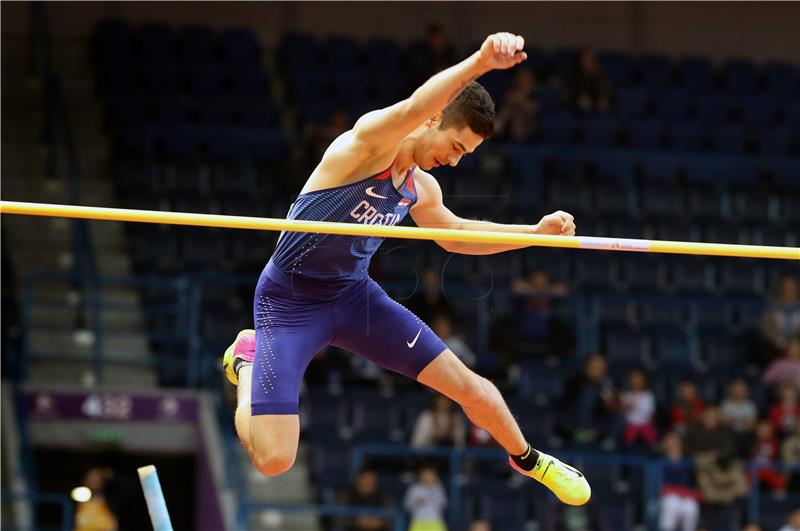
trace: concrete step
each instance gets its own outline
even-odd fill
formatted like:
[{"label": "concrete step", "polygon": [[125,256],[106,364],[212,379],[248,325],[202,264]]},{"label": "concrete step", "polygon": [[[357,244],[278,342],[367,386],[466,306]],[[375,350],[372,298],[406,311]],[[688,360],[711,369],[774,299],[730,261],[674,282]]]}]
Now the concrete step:
[{"label": "concrete step", "polygon": [[[105,330],[111,333],[120,332],[145,334],[145,326],[138,305],[132,305],[128,307],[113,307],[105,308],[101,316],[102,323]],[[77,322],[77,307],[70,305],[57,306],[53,305],[35,305],[31,310],[30,321],[31,327],[38,328],[66,327]]]},{"label": "concrete step", "polygon": [[270,510],[253,512],[248,528],[254,530],[307,531],[314,531],[321,530],[319,519],[316,515],[305,513],[290,513],[286,512],[282,513]]},{"label": "concrete step", "polygon": [[[86,387],[94,387],[97,383],[95,379],[91,363],[72,360],[34,360],[29,360],[28,371],[28,382],[35,384],[39,383],[54,384],[75,383],[84,385]],[[146,367],[132,365],[124,366],[105,365],[103,375],[103,385],[120,390],[125,389],[138,389],[157,386],[157,377],[153,370]]]},{"label": "concrete step", "polygon": [[[82,334],[71,327],[66,329],[49,329],[39,328],[31,329],[28,344],[29,355],[35,358],[37,355],[49,357],[55,355],[60,359],[89,360],[93,352],[93,341],[90,334]],[[129,362],[145,362],[150,359],[149,348],[146,336],[139,334],[112,334],[106,333],[103,337],[103,355],[105,359]]]}]

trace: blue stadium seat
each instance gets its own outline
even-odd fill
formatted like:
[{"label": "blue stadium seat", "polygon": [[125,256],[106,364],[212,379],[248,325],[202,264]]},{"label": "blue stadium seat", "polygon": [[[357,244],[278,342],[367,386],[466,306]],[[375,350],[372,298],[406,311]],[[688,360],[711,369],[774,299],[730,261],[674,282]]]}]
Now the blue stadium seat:
[{"label": "blue stadium seat", "polygon": [[187,78],[189,91],[194,97],[211,98],[219,96],[223,91],[225,87],[225,81],[223,72],[213,65],[208,66],[200,64],[191,68],[187,73]]},{"label": "blue stadium seat", "polygon": [[591,116],[583,119],[581,126],[583,133],[584,142],[596,146],[610,147],[616,145],[618,124],[613,118],[607,115],[600,114]]},{"label": "blue stadium seat", "polygon": [[667,56],[652,54],[648,54],[641,57],[639,63],[642,85],[649,91],[656,93],[668,90],[673,84],[673,66],[671,61]]},{"label": "blue stadium seat", "polygon": [[642,174],[645,179],[653,181],[662,181],[667,183],[674,182],[677,178],[681,170],[682,165],[679,157],[671,153],[643,153],[641,160]]},{"label": "blue stadium seat", "polygon": [[713,67],[708,59],[697,57],[689,57],[681,60],[678,66],[678,70],[681,84],[689,93],[696,94],[707,94],[713,87]]},{"label": "blue stadium seat", "polygon": [[496,529],[520,529],[524,528],[527,516],[525,498],[523,495],[523,489],[518,489],[508,488],[502,489],[494,488],[483,495],[481,501],[485,511],[485,515]]},{"label": "blue stadium seat", "polygon": [[706,333],[701,338],[701,359],[707,372],[730,375],[732,373],[742,372],[747,361],[747,342],[740,337],[733,336],[728,333],[716,334],[710,334]]},{"label": "blue stadium seat", "polygon": [[175,53],[174,43],[176,38],[173,31],[169,26],[161,24],[150,23],[141,25],[136,33],[136,37],[139,42],[140,58],[150,64],[157,63],[175,63],[177,59]]},{"label": "blue stadium seat", "polygon": [[696,122],[677,122],[668,126],[668,136],[671,146],[677,149],[692,150],[700,150],[704,148],[706,143],[705,132],[702,126]]},{"label": "blue stadium seat", "polygon": [[680,371],[690,369],[693,363],[696,358],[695,351],[686,333],[675,330],[669,331],[656,331],[653,335],[653,339],[654,353],[659,365],[660,370]]},{"label": "blue stadium seat", "polygon": [[754,94],[757,90],[756,81],[756,71],[755,66],[752,62],[742,59],[732,59],[725,62],[723,69],[727,93],[739,96]]},{"label": "blue stadium seat", "polygon": [[154,62],[144,66],[141,72],[140,78],[143,83],[145,89],[158,94],[163,97],[165,93],[173,94],[181,92],[183,88],[183,70],[176,65],[171,63],[164,63]]},{"label": "blue stadium seat", "polygon": [[632,256],[623,262],[623,275],[626,284],[629,291],[633,290],[637,293],[643,293],[664,292],[666,285],[666,266],[660,260],[649,257]]},{"label": "blue stadium seat", "polygon": [[639,87],[623,87],[615,91],[615,100],[614,109],[616,114],[626,120],[644,117],[648,109],[649,97],[647,91]]},{"label": "blue stadium seat", "polygon": [[721,265],[719,269],[720,281],[720,289],[728,296],[745,295],[751,295],[763,292],[763,278],[760,269],[754,268],[753,264],[738,262],[728,262]]},{"label": "blue stadium seat", "polygon": [[780,110],[777,100],[770,96],[759,96],[757,97],[750,97],[742,99],[739,104],[742,119],[747,126],[752,128],[771,127],[775,127]]},{"label": "blue stadium seat", "polygon": [[759,153],[766,155],[771,155],[784,156],[790,153],[792,146],[792,138],[790,128],[782,126],[775,126],[762,129],[758,132],[758,137]]},{"label": "blue stadium seat", "polygon": [[628,137],[631,147],[639,149],[656,149],[662,147],[664,141],[665,133],[662,122],[658,120],[648,119],[631,122],[628,126]]},{"label": "blue stadium seat", "polygon": [[[658,239],[673,241],[700,241],[699,229],[695,224],[680,218],[665,218],[658,221],[655,228],[656,234]],[[684,211],[683,207],[676,212]],[[672,212],[673,216],[676,210]]]},{"label": "blue stadium seat", "polygon": [[654,96],[656,117],[663,122],[668,123],[685,121],[687,119],[689,110],[689,99],[686,91],[681,89],[677,90],[672,90],[658,93]]},{"label": "blue stadium seat", "polygon": [[776,97],[784,99],[790,99],[797,96],[800,88],[800,74],[796,65],[790,63],[770,62],[765,65],[764,71],[766,80],[766,89],[769,94]]},{"label": "blue stadium seat", "polygon": [[249,67],[243,64],[230,72],[231,93],[233,97],[262,98],[266,98],[269,94],[267,85],[268,79],[264,71],[259,67]]},{"label": "blue stadium seat", "polygon": [[279,47],[279,51],[284,67],[291,69],[296,68],[314,68],[318,66],[318,45],[312,36],[306,34],[290,32],[285,34],[282,38]]},{"label": "blue stadium seat", "polygon": [[706,336],[716,337],[730,335],[730,331],[735,318],[735,307],[731,304],[726,304],[725,300],[718,297],[702,297],[692,300],[691,307],[691,316],[690,321],[693,326],[701,337]]},{"label": "blue stadium seat", "polygon": [[791,158],[787,158],[771,161],[769,170],[775,183],[782,187],[800,189],[800,158],[795,157]]},{"label": "blue stadium seat", "polygon": [[557,76],[563,80],[567,79],[576,69],[578,57],[578,50],[574,49],[562,49],[564,48],[555,50],[551,56],[551,60],[554,72]]},{"label": "blue stadium seat", "polygon": [[157,130],[148,126],[142,127],[129,127],[119,128],[117,132],[117,146],[121,154],[126,157],[143,158],[150,158],[154,156],[155,152],[156,136]]},{"label": "blue stadium seat", "polygon": [[211,29],[205,26],[185,26],[179,33],[179,42],[183,60],[188,62],[199,63],[208,63],[216,61],[218,57],[214,35]]},{"label": "blue stadium seat", "polygon": [[646,356],[645,335],[637,332],[618,330],[620,331],[613,330],[605,333],[605,352],[610,365],[614,365],[618,369],[622,370],[646,364],[647,357]]},{"label": "blue stadium seat", "polygon": [[257,65],[260,61],[261,49],[254,32],[248,29],[228,29],[223,32],[220,38],[221,51],[223,57],[228,64],[241,65]]},{"label": "blue stadium seat", "polygon": [[601,292],[606,292],[610,291],[619,285],[617,261],[607,256],[599,256],[597,257],[586,257],[577,262],[576,267],[577,283],[585,289]]},{"label": "blue stadium seat", "polygon": [[720,183],[726,181],[734,164],[731,160],[724,157],[710,156],[704,156],[700,157],[690,158],[685,159],[684,173],[687,181],[690,183]]},{"label": "blue stadium seat", "polygon": [[641,322],[642,326],[651,331],[666,331],[681,332],[685,330],[688,321],[690,317],[690,310],[688,305],[685,300],[665,295],[657,295],[655,296],[647,296],[641,297],[640,305],[641,309]]},{"label": "blue stadium seat", "polygon": [[616,87],[623,87],[631,84],[633,80],[633,64],[629,56],[625,54],[609,52],[610,53],[602,53],[598,55],[598,60],[603,70],[611,82]]},{"label": "blue stadium seat", "polygon": [[364,47],[364,53],[366,61],[366,66],[370,72],[382,72],[392,74],[400,68],[402,56],[399,48],[396,42],[390,39],[375,38],[368,41]]},{"label": "blue stadium seat", "polygon": [[711,292],[713,288],[712,277],[713,279],[713,270],[707,263],[700,259],[681,259],[671,260],[672,277],[673,287],[678,294],[687,295],[703,295]]},{"label": "blue stadium seat", "polygon": [[711,130],[711,140],[714,147],[718,151],[728,153],[738,154],[746,152],[749,140],[749,136],[747,128],[743,125],[739,124],[729,124],[719,128],[715,128]]},{"label": "blue stadium seat", "polygon": [[541,136],[543,141],[547,143],[558,144],[570,144],[574,142],[575,132],[575,120],[570,112],[558,112],[543,114],[540,119]]},{"label": "blue stadium seat", "polygon": [[612,182],[628,184],[633,177],[636,165],[636,161],[632,154],[626,150],[604,150],[590,156],[595,176],[601,178],[606,185]]},{"label": "blue stadium seat", "polygon": [[695,115],[696,120],[706,126],[719,126],[729,121],[730,115],[731,102],[728,98],[721,95],[713,94],[705,94],[696,96],[694,100]]},{"label": "blue stadium seat", "polygon": [[675,215],[676,213],[684,211],[684,198],[682,189],[678,188],[667,183],[656,182],[644,183],[640,190],[640,212],[646,217],[656,216],[657,217],[670,217]]}]

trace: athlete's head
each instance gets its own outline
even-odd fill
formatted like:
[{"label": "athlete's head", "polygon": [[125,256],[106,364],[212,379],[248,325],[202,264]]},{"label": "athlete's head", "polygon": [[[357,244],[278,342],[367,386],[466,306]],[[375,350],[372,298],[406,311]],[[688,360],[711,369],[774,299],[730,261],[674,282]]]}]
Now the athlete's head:
[{"label": "athlete's head", "polygon": [[424,170],[443,165],[456,166],[463,155],[474,151],[485,139],[490,137],[494,131],[495,109],[493,100],[487,91],[477,82],[471,82],[465,88],[441,113],[426,121],[426,129],[417,141],[414,152],[415,163]]}]

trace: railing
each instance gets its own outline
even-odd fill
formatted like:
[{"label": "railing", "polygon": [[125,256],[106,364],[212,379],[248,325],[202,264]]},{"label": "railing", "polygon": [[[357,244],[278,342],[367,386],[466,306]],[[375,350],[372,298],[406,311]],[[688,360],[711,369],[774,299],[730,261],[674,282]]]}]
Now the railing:
[{"label": "railing", "polygon": [[334,505],[300,504],[285,504],[251,503],[245,501],[245,514],[251,514],[255,511],[274,511],[278,513],[302,513],[315,514],[323,516],[334,516],[348,518],[364,516],[368,516],[391,519],[394,531],[406,531],[406,517],[402,510],[390,508]]},{"label": "railing", "polygon": [[[30,526],[13,525],[3,524],[0,530],[5,531],[47,531],[52,530],[69,531],[73,529],[73,503],[66,495],[50,493],[42,493],[31,491],[26,492],[0,492],[0,499],[3,503],[10,501],[24,501],[34,505],[53,505],[60,506],[61,525],[52,527],[39,525],[33,521]],[[49,514],[55,514],[50,511]]]}]

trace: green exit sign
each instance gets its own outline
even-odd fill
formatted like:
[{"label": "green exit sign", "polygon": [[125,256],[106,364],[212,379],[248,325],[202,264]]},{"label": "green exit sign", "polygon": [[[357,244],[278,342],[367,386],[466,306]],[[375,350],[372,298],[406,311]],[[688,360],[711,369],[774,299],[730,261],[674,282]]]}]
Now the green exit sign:
[{"label": "green exit sign", "polygon": [[93,427],[87,429],[85,433],[87,439],[92,442],[99,443],[121,443],[123,438],[122,433],[117,427]]}]

